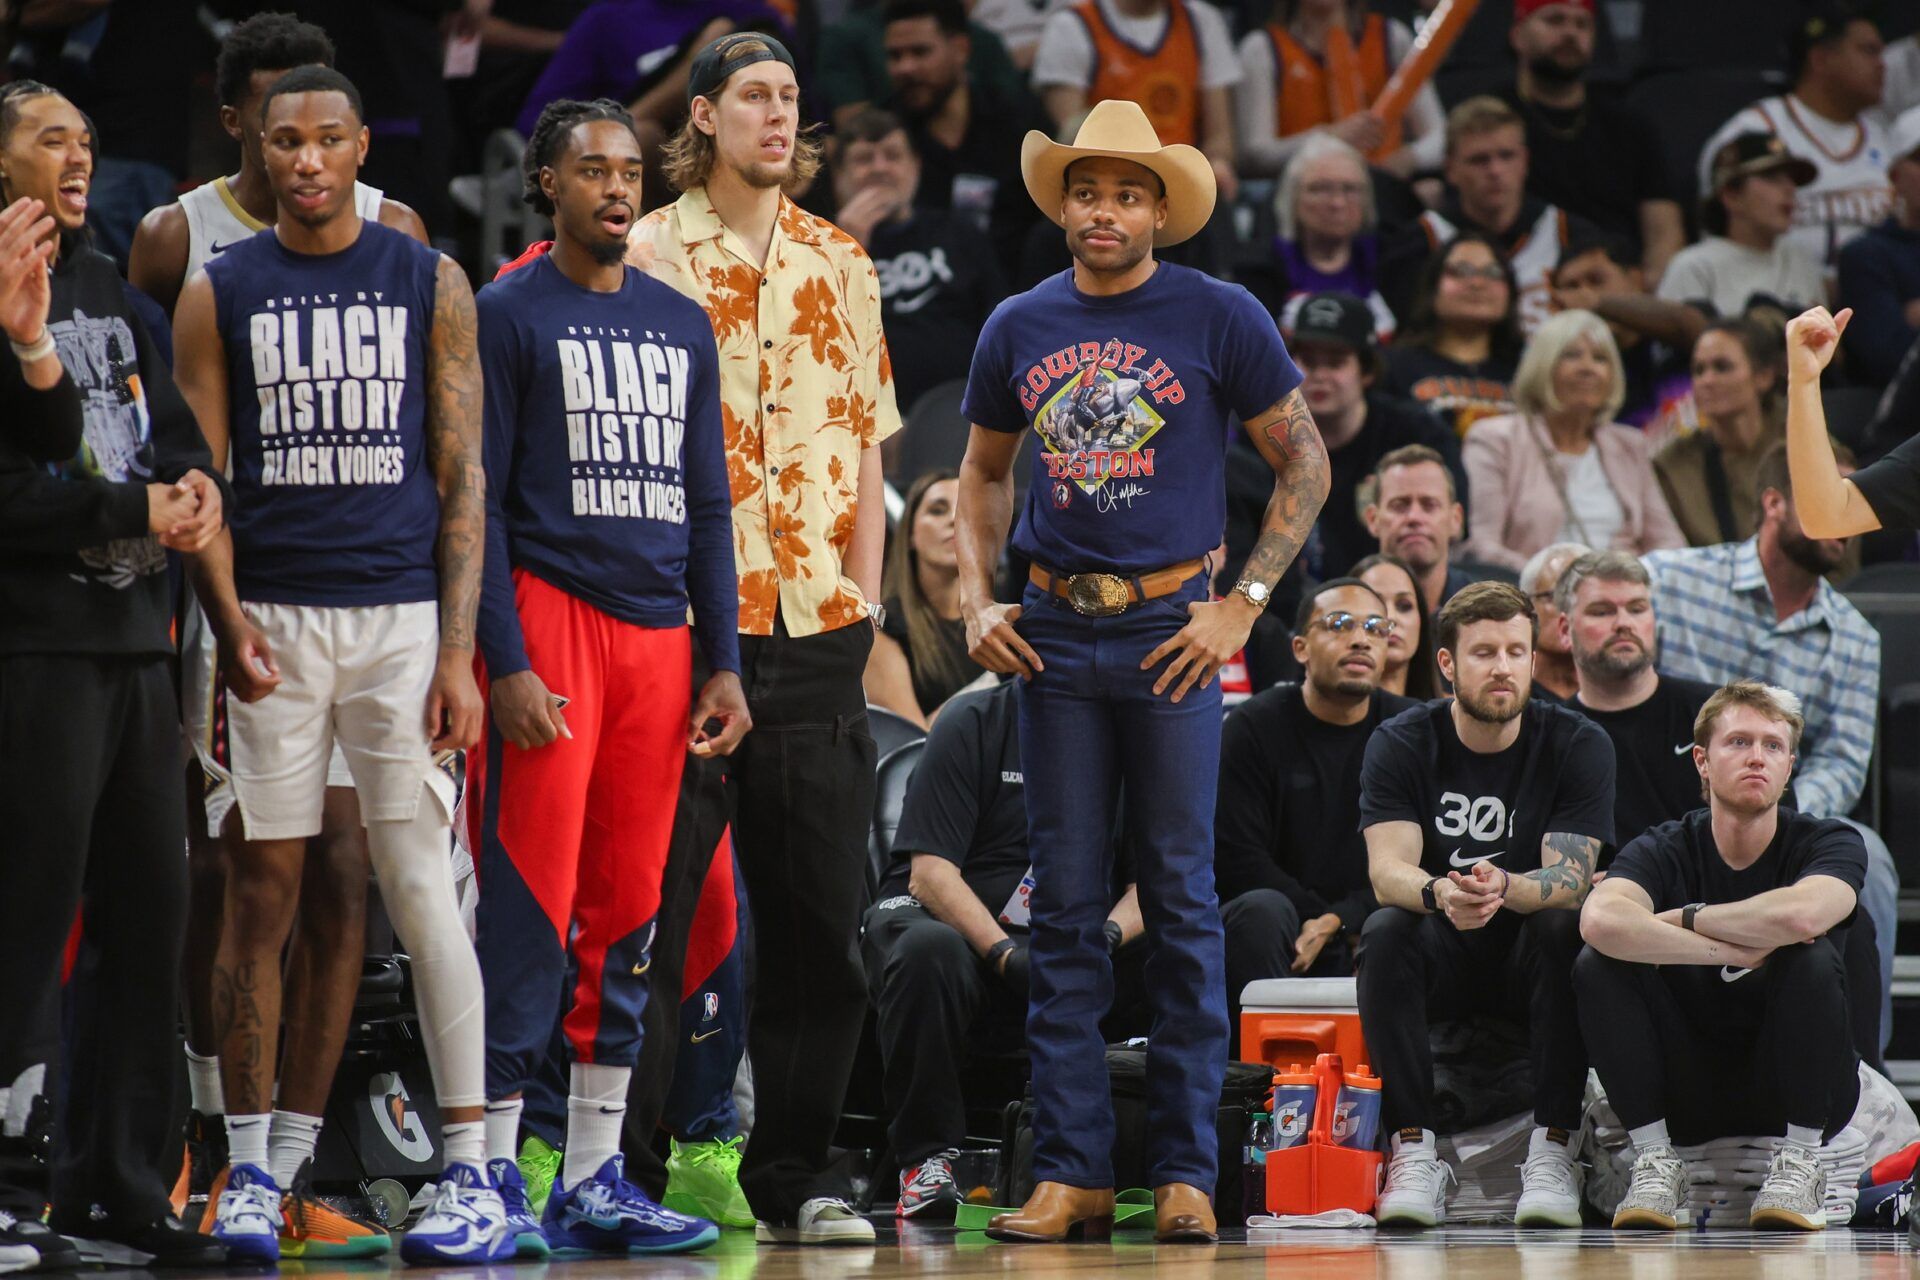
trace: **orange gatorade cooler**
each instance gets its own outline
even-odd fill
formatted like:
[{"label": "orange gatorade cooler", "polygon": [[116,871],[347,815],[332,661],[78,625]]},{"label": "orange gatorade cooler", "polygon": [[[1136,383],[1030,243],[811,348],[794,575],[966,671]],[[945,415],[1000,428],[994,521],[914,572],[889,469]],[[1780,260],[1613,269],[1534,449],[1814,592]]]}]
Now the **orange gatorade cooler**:
[{"label": "orange gatorade cooler", "polygon": [[1359,1020],[1355,978],[1295,978],[1262,980],[1248,983],[1242,994],[1241,1059],[1282,1069],[1292,1063],[1312,1063],[1322,1054],[1335,1054],[1355,1069],[1369,1062]]}]

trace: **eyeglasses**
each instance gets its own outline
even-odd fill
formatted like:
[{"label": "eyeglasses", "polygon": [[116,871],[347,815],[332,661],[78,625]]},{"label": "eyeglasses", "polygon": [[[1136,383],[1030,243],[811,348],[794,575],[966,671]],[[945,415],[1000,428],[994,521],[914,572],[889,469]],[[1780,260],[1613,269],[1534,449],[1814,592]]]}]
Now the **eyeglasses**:
[{"label": "eyeglasses", "polygon": [[1471,280],[1475,279],[1502,282],[1506,279],[1506,271],[1500,264],[1487,264],[1479,266],[1456,261],[1447,263],[1442,272],[1448,278],[1456,280]]},{"label": "eyeglasses", "polygon": [[1368,635],[1383,638],[1391,635],[1397,628],[1396,620],[1377,615],[1370,615],[1363,620],[1350,612],[1336,611],[1313,620],[1313,625],[1321,625],[1333,634],[1344,634],[1357,626]]}]

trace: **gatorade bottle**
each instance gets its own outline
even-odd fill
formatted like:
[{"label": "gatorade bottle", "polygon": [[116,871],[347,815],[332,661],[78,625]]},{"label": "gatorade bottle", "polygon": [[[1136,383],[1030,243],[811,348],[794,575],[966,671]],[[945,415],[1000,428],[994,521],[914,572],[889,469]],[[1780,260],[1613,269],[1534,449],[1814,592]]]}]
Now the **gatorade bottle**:
[{"label": "gatorade bottle", "polygon": [[1306,1142],[1313,1120],[1318,1094],[1318,1085],[1314,1071],[1304,1064],[1292,1064],[1276,1074],[1273,1105],[1271,1149],[1286,1149]]},{"label": "gatorade bottle", "polygon": [[1258,1111],[1251,1116],[1244,1153],[1243,1199],[1246,1211],[1250,1215],[1265,1212],[1266,1182],[1267,1177],[1265,1161],[1272,1144],[1273,1121],[1270,1112]]},{"label": "gatorade bottle", "polygon": [[1337,1100],[1332,1135],[1337,1145],[1360,1150],[1373,1150],[1378,1136],[1381,1102],[1381,1081],[1362,1068],[1357,1071],[1344,1073]]}]

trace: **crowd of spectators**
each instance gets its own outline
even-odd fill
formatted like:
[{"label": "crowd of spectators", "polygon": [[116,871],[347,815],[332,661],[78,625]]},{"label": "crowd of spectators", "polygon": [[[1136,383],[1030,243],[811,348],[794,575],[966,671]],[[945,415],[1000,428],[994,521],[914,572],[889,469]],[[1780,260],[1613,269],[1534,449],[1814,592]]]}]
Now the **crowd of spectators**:
[{"label": "crowd of spectators", "polygon": [[[1397,710],[1447,692],[1433,635],[1436,612],[1464,586],[1489,577],[1517,582],[1540,622],[1533,693],[1587,711],[1610,733],[1652,693],[1606,636],[1624,614],[1668,692],[1755,678],[1795,692],[1806,711],[1793,803],[1815,817],[1851,816],[1867,790],[1879,695],[1880,635],[1833,585],[1861,566],[1862,547],[1800,531],[1783,453],[1783,322],[1811,304],[1855,309],[1830,385],[1920,396],[1920,22],[1903,6],[1796,0],[1754,6],[1780,29],[1778,62],[1751,71],[1779,88],[1697,135],[1697,158],[1672,164],[1674,129],[1635,101],[1623,19],[1669,1],[1486,0],[1451,64],[1391,120],[1370,112],[1433,5],[1427,0],[338,0],[71,0],[12,7],[12,69],[66,89],[99,129],[92,220],[98,244],[123,263],[139,218],[227,163],[178,127],[228,25],[261,8],[291,9],[340,36],[339,66],[363,87],[373,141],[366,178],[420,212],[430,233],[482,279],[519,246],[484,243],[473,182],[488,137],[529,126],[555,98],[615,98],[660,142],[681,124],[692,53],[730,29],[774,32],[798,54],[804,111],[825,144],[827,169],[799,200],[849,233],[874,261],[902,416],[886,577],[887,619],[867,671],[868,701],[934,733],[867,944],[903,1160],[957,1145],[951,1057],[965,1026],[916,1030],[908,1004],[930,979],[903,969],[915,955],[954,970],[947,905],[970,893],[968,945],[990,947],[1024,861],[1009,701],[967,654],[957,595],[954,473],[968,430],[953,408],[983,322],[1003,298],[1068,265],[1064,242],[1021,185],[1019,151],[1029,129],[1063,137],[1102,98],[1137,100],[1165,140],[1201,148],[1222,196],[1207,230],[1162,256],[1239,281],[1271,312],[1288,340],[1330,457],[1333,487],[1318,526],[1238,671],[1251,696],[1228,722],[1217,842],[1232,978],[1348,972],[1372,896],[1353,812],[1367,733]],[[1232,584],[1266,498],[1259,486],[1231,505],[1216,582]],[[966,1007],[1000,1015],[1025,976],[1017,948],[965,991]],[[1907,428],[1835,418],[1843,462],[1885,451]],[[1881,929],[1882,989],[1892,940],[1891,894],[1861,897]],[[1114,947],[1139,932],[1123,883],[1115,888]],[[674,198],[649,146],[645,208]],[[1871,883],[1889,867],[1885,846],[1866,831]],[[1920,559],[1913,542],[1884,539],[1873,557]],[[1629,837],[1661,799],[1621,818],[1617,844]],[[1266,474],[1244,440],[1229,457]],[[910,1063],[939,1063],[936,1089]],[[1380,644],[1355,657],[1359,630]]]}]

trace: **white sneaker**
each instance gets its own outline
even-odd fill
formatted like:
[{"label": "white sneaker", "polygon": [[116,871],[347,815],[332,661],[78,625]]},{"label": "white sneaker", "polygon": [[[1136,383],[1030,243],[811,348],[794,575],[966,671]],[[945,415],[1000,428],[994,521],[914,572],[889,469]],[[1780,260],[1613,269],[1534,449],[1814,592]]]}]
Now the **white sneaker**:
[{"label": "white sneaker", "polygon": [[516,1248],[501,1195],[483,1171],[473,1165],[449,1163],[422,1218],[407,1232],[400,1247],[404,1261],[417,1264],[450,1263],[485,1264],[512,1259]]},{"label": "white sneaker", "polygon": [[1528,1157],[1522,1168],[1522,1191],[1515,1214],[1515,1226],[1525,1228],[1579,1228],[1582,1224],[1583,1169],[1575,1157],[1572,1135],[1560,1130],[1563,1140],[1556,1140],[1549,1135],[1555,1131],[1537,1127],[1531,1136]]},{"label": "white sneaker", "polygon": [[1612,1220],[1613,1229],[1676,1230],[1686,1213],[1689,1197],[1688,1177],[1685,1165],[1668,1146],[1659,1146],[1639,1151],[1633,1163],[1628,1191],[1617,1207]]},{"label": "white sneaker", "polygon": [[281,1192],[268,1173],[254,1165],[242,1163],[231,1166],[217,1202],[212,1236],[226,1248],[229,1261],[236,1264],[271,1264],[280,1260],[279,1240],[282,1223]]},{"label": "white sneaker", "polygon": [[1446,1221],[1446,1186],[1454,1177],[1450,1168],[1438,1158],[1434,1135],[1431,1131],[1422,1131],[1421,1140],[1411,1143],[1398,1134],[1392,1140],[1392,1153],[1387,1167],[1385,1184],[1379,1197],[1375,1216],[1380,1227],[1435,1227]]},{"label": "white sneaker", "polygon": [[1827,1226],[1824,1204],[1826,1188],[1826,1172],[1814,1153],[1800,1146],[1789,1144],[1781,1147],[1773,1156],[1768,1173],[1750,1211],[1751,1228],[1816,1231]]},{"label": "white sneaker", "polygon": [[761,1243],[802,1244],[873,1244],[876,1238],[872,1224],[854,1211],[846,1201],[835,1198],[817,1197],[803,1202],[791,1225],[777,1225],[763,1221],[756,1223],[756,1242]]}]

